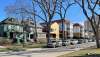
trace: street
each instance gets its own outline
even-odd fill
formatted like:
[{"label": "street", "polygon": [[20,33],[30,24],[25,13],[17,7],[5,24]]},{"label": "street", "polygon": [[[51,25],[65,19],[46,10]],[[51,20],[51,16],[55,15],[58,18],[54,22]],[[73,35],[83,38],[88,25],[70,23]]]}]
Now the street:
[{"label": "street", "polygon": [[[81,49],[82,49],[96,45],[95,44],[95,42],[90,42],[92,43],[88,43],[78,44],[74,47],[76,48],[70,49],[66,47],[50,48],[40,48],[28,49],[27,51],[15,52],[3,52],[5,53],[1,52],[0,55],[0,57],[57,57],[57,56],[69,53],[80,50]],[[77,46],[79,47],[76,47]]]}]

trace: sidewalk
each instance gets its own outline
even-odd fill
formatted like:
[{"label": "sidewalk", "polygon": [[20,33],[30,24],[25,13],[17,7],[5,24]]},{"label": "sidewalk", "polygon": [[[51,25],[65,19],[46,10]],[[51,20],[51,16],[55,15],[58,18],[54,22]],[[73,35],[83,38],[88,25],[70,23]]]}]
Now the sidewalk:
[{"label": "sidewalk", "polygon": [[56,57],[61,55],[66,54],[73,52],[74,51],[68,51],[64,52],[59,52],[47,53],[34,53],[28,54],[16,55],[6,55],[0,56],[1,57]]}]

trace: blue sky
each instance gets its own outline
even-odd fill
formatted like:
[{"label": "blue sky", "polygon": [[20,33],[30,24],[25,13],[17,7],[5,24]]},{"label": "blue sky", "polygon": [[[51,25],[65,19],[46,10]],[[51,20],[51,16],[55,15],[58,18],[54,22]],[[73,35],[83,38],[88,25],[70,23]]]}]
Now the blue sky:
[{"label": "blue sky", "polygon": [[13,0],[0,0],[0,21],[4,19],[5,17],[6,19],[5,7],[8,5],[14,3],[12,2],[16,2]]},{"label": "blue sky", "polygon": [[[65,18],[71,20],[69,21],[76,23],[74,22],[79,22],[80,23],[84,21],[86,19],[83,13],[82,12],[82,11],[78,5],[74,6],[73,6],[69,8],[67,14],[67,18]],[[7,5],[12,4],[16,1],[14,0],[0,0],[0,21],[6,18],[6,14],[5,10],[4,10]]]}]

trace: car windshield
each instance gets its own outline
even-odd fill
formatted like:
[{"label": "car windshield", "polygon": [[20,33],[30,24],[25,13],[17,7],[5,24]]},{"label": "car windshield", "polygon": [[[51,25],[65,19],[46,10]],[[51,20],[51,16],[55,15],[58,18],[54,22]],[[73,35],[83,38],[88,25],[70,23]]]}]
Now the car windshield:
[{"label": "car windshield", "polygon": [[57,41],[52,41],[52,43],[56,42]]}]

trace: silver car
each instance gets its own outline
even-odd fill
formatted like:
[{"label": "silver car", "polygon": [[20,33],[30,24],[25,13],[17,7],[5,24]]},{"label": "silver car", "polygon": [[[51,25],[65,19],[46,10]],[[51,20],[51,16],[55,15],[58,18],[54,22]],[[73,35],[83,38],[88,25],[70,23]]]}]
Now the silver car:
[{"label": "silver car", "polygon": [[71,44],[73,44],[73,45],[78,43],[78,40],[71,40]]},{"label": "silver car", "polygon": [[62,46],[62,41],[60,40],[56,42],[56,47],[58,47]]},{"label": "silver car", "polygon": [[49,43],[47,47],[51,48],[55,48],[56,46],[56,41],[51,41],[51,43]]},{"label": "silver car", "polygon": [[70,45],[71,41],[70,40],[66,40],[66,45]]}]

